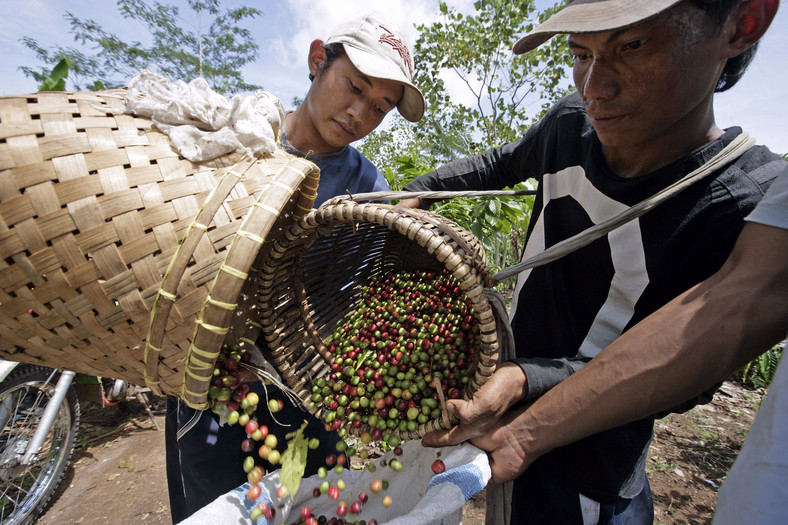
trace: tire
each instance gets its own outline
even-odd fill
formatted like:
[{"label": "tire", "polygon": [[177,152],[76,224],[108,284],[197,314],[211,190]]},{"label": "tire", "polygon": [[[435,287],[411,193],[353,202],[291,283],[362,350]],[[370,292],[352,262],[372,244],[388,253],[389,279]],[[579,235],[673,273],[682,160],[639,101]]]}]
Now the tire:
[{"label": "tire", "polygon": [[47,402],[53,394],[60,374],[51,369],[33,365],[19,364],[0,385],[0,422],[2,429],[0,436],[0,524],[5,525],[25,525],[31,523],[41,514],[60,483],[71,456],[77,434],[79,422],[79,404],[72,384],[61,405],[50,430],[38,455],[39,460],[27,466],[18,465],[26,444],[32,437],[42,416]]}]

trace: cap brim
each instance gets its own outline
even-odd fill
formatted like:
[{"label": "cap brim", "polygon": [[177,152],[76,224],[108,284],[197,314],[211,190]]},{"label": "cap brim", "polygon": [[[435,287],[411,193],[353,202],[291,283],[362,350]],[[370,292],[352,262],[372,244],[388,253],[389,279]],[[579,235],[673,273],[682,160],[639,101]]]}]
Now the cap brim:
[{"label": "cap brim", "polygon": [[402,72],[391,66],[390,62],[375,55],[359,49],[343,41],[344,47],[349,59],[358,70],[369,77],[390,80],[398,83],[404,86],[403,96],[397,105],[397,109],[404,118],[411,122],[418,122],[424,114],[426,106],[423,95],[417,87],[410,82]]},{"label": "cap brim", "polygon": [[616,30],[640,23],[657,15],[676,4],[682,0],[603,0],[599,1],[577,0],[552,16],[547,20],[516,42],[513,48],[514,54],[521,54],[530,51],[548,40],[556,34],[569,33],[589,33]]}]

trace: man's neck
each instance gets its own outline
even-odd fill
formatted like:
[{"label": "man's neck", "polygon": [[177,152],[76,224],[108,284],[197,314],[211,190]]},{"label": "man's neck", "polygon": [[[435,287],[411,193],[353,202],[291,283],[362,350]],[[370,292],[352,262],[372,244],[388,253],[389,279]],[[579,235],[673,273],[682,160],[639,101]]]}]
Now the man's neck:
[{"label": "man's neck", "polygon": [[309,120],[305,101],[302,105],[286,115],[286,127],[288,140],[292,147],[302,152],[307,155],[312,155],[333,153],[342,148],[335,148],[326,144],[314,126]]},{"label": "man's neck", "polygon": [[691,140],[677,137],[666,137],[655,144],[651,144],[647,147],[618,148],[602,145],[602,151],[608,167],[616,175],[626,178],[632,178],[651,173],[681,158],[708,143],[722,136],[723,130],[714,125],[707,133],[697,136]]}]

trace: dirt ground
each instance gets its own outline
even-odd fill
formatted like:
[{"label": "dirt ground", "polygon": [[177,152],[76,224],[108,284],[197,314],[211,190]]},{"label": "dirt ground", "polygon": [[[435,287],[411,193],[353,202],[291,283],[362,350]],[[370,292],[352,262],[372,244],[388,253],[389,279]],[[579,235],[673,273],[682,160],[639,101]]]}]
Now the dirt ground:
[{"label": "dirt ground", "polygon": [[[147,414],[135,402],[125,411],[116,406],[103,408],[94,404],[84,404],[80,435],[69,467],[58,495],[40,520],[40,525],[51,525],[125,523],[156,525],[171,525],[167,495],[164,454],[164,401],[153,397],[154,417],[161,430],[156,430]],[[710,404],[696,408],[684,414],[670,416],[657,422],[655,439],[651,447],[648,468],[649,478],[654,496],[656,524],[710,524],[716,503],[718,491],[744,440],[757,411],[763,392],[746,390],[735,383],[726,382]],[[463,522],[467,525],[484,524],[484,502],[483,493],[470,500],[463,510]]]}]

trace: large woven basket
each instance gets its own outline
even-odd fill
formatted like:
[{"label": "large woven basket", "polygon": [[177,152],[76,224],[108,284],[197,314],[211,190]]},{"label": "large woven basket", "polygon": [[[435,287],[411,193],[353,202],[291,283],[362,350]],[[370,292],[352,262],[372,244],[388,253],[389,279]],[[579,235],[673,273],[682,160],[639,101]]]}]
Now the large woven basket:
[{"label": "large woven basket", "polygon": [[[481,329],[481,345],[473,376],[464,393],[466,398],[482,385],[494,371],[498,356],[498,337],[494,312],[483,290],[492,283],[483,248],[477,238],[446,218],[426,211],[406,209],[385,204],[346,202],[330,203],[310,213],[287,229],[274,243],[261,267],[259,286],[261,324],[272,358],[285,381],[313,414],[322,417],[326,409],[310,402],[311,387],[316,378],[328,376],[333,358],[324,342],[346,314],[356,307],[361,298],[362,287],[373,277],[393,272],[418,270],[433,271],[449,270],[472,303]],[[391,431],[404,439],[415,439],[430,431],[449,427],[452,421],[442,418],[423,423],[416,432]],[[350,430],[358,433],[371,429],[364,425]]]},{"label": "large woven basket", "polygon": [[200,165],[185,160],[170,147],[168,137],[153,129],[151,121],[122,113],[124,90],[92,93],[53,93],[0,97],[0,357],[147,384],[156,392],[179,396],[197,408],[207,407],[207,391],[216,356],[223,342],[241,336],[251,300],[245,291],[249,271],[268,245],[265,241],[312,208],[320,172],[313,164],[280,151],[261,159],[234,154]]}]

